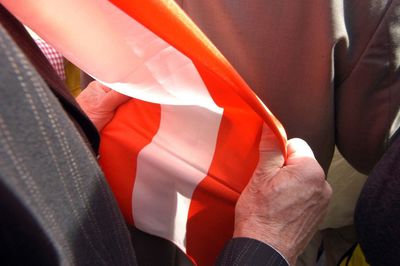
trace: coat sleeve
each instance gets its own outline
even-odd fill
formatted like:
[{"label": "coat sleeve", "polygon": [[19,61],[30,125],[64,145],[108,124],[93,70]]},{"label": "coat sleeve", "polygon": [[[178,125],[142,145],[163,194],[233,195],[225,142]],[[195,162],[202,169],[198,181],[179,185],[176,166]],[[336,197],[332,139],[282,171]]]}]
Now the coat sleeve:
[{"label": "coat sleeve", "polygon": [[234,238],[230,240],[221,253],[217,261],[216,265],[219,266],[237,265],[268,266],[287,266],[289,265],[283,256],[279,254],[276,250],[264,243],[254,239],[246,238]]},{"label": "coat sleeve", "polygon": [[336,44],[333,51],[335,78],[335,112],[336,144],[343,155],[359,172],[368,173],[386,150],[388,141],[392,133],[396,131],[399,125],[400,87],[400,77],[399,73],[400,61],[400,21],[398,17],[400,9],[400,1],[396,0],[392,1],[381,0],[377,1],[347,1],[342,8],[342,21],[337,21],[344,29],[342,37]]}]

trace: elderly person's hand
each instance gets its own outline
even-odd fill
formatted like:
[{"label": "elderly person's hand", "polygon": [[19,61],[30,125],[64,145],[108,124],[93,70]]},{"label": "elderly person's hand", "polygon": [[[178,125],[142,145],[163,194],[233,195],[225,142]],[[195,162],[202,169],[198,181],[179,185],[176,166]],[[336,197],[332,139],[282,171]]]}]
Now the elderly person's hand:
[{"label": "elderly person's hand", "polygon": [[130,97],[126,96],[115,91],[103,85],[97,81],[93,81],[80,93],[76,99],[80,106],[96,127],[100,131],[112,118],[117,107],[126,102]]},{"label": "elderly person's hand", "polygon": [[291,265],[295,265],[298,256],[303,250],[315,232],[326,212],[332,191],[329,185],[325,180],[324,172],[315,159],[310,147],[301,139],[291,139],[288,143],[288,157],[284,165],[284,160],[271,132],[265,127],[260,145],[260,160],[254,175],[240,197],[236,205],[234,237],[246,237],[259,240],[273,247],[285,257]]}]

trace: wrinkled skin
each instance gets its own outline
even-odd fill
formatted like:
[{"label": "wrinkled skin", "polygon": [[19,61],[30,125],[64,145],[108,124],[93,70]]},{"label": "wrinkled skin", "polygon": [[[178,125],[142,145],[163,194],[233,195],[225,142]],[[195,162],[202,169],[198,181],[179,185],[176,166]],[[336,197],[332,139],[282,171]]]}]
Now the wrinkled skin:
[{"label": "wrinkled skin", "polygon": [[80,93],[76,99],[80,106],[96,127],[100,131],[112,118],[117,107],[124,103],[131,98],[115,91],[101,84],[97,81],[93,81]]},{"label": "wrinkled skin", "polygon": [[[236,205],[234,237],[247,237],[259,240],[273,247],[283,255],[291,265],[295,264],[298,256],[304,249],[317,229],[318,225],[325,215],[332,191],[329,185],[325,180],[324,172],[314,157],[313,153],[307,143],[300,139],[292,139],[288,141],[288,157],[285,163],[275,137],[268,127],[264,127],[260,148],[260,159],[256,171],[240,197]],[[99,131],[111,120],[117,107],[126,102],[129,98],[102,85],[95,80],[77,97],[77,101]]]},{"label": "wrinkled skin", "polygon": [[325,180],[324,172],[315,159],[310,147],[302,139],[292,139],[288,141],[288,157],[285,163],[273,135],[268,129],[264,128],[260,149],[260,160],[254,175],[240,197],[236,205],[234,237],[247,237],[259,240],[273,247],[283,255],[291,265],[295,265],[298,256],[304,249],[316,231],[326,212],[332,191],[329,184]]}]

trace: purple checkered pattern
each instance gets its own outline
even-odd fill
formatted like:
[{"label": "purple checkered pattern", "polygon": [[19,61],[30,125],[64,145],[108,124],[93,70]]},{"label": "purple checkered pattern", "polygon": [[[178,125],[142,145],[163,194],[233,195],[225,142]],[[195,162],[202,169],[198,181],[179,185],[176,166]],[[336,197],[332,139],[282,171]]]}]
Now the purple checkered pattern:
[{"label": "purple checkered pattern", "polygon": [[66,78],[64,67],[63,56],[51,46],[43,40],[39,38],[35,39],[36,43],[49,61],[56,72],[62,80],[65,80]]}]

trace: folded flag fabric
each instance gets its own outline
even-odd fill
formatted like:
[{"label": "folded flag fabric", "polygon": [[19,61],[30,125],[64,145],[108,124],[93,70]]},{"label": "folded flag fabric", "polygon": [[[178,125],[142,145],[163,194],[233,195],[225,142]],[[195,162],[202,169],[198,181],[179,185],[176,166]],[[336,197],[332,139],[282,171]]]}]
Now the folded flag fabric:
[{"label": "folded flag fabric", "polygon": [[3,2],[7,8],[78,67],[109,87],[134,98],[118,109],[113,119],[101,132],[100,163],[126,220],[143,231],[171,240],[199,265],[212,265],[223,246],[232,235],[236,200],[252,175],[258,161],[258,149],[263,126],[268,126],[274,132],[285,155],[286,138],[283,128],[222,55],[176,4],[171,0],[149,0],[143,1],[121,0],[95,0],[91,1],[69,0],[9,0]]}]

